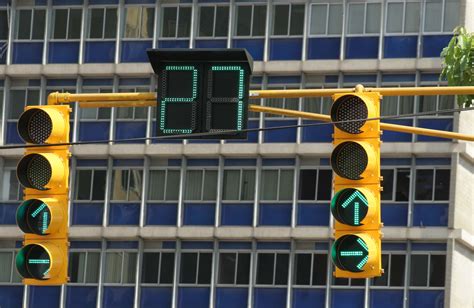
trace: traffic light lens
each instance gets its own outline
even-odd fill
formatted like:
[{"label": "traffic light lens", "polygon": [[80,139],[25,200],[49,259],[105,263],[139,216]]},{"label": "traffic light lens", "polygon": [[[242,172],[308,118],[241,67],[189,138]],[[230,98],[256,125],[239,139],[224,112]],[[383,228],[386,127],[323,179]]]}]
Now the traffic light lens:
[{"label": "traffic light lens", "polygon": [[19,162],[17,170],[17,175],[20,182],[22,186],[39,190],[47,190],[46,186],[49,182],[51,178],[52,174],[52,169],[50,164],[48,160],[43,156],[39,154],[31,154],[26,156]]},{"label": "traffic light lens", "polygon": [[344,178],[352,180],[357,180],[361,179],[360,175],[364,172],[367,166],[368,162],[368,156],[364,148],[360,144],[356,142],[352,142],[348,141],[339,144],[334,150],[331,155],[331,164],[334,171],[338,175]]},{"label": "traffic light lens", "polygon": [[16,260],[16,265],[17,269],[21,276],[25,278],[32,278],[36,279],[45,280],[49,278],[48,274],[50,270],[51,264],[51,258],[49,254],[46,249],[39,245],[31,244],[32,245],[27,245],[21,249],[17,255]]},{"label": "traffic light lens", "polygon": [[369,253],[367,243],[358,236],[354,235],[344,235],[337,239],[333,245],[331,253],[332,259],[335,265],[340,268],[347,271],[354,272],[362,272],[363,267],[367,264],[369,258],[368,255]]},{"label": "traffic light lens", "polygon": [[[363,132],[360,129],[366,122],[368,115],[368,109],[364,101],[360,97],[353,95],[345,95],[336,100],[333,104],[331,110],[331,120],[335,122],[344,121],[348,121],[350,122],[335,123],[336,127],[345,132],[352,134],[359,134]],[[353,121],[360,119],[364,119],[360,121]]]},{"label": "traffic light lens", "polygon": [[37,199],[30,199],[22,203],[18,209],[17,214],[17,222],[21,230],[26,233],[31,233],[40,235],[44,235],[48,234],[47,231],[51,222],[51,212],[49,207],[46,203],[41,200]]},{"label": "traffic light lens", "polygon": [[18,130],[21,137],[25,142],[37,144],[44,144],[51,134],[53,125],[52,121],[50,117],[44,110],[38,109],[33,108],[26,111],[22,114],[19,120],[18,126]]},{"label": "traffic light lens", "polygon": [[368,210],[368,201],[365,195],[360,191],[356,189],[349,188],[338,191],[332,200],[331,205],[331,211],[336,220],[341,223],[353,226],[360,226],[362,225],[361,221],[366,217]]}]

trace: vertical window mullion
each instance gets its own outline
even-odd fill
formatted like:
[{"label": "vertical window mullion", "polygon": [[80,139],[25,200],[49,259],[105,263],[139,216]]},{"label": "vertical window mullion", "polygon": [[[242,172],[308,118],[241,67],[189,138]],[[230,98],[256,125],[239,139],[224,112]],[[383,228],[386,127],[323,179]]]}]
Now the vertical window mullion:
[{"label": "vertical window mullion", "polygon": [[436,180],[437,170],[435,167],[433,170],[433,174],[432,191],[432,196],[431,201],[434,201],[435,199],[435,194]]},{"label": "vertical window mullion", "polygon": [[[326,4],[326,20],[325,35],[328,35],[329,31],[329,18],[330,4]],[[323,98],[321,96],[321,102]],[[322,104],[321,103],[321,108],[322,108]]]},{"label": "vertical window mullion", "polygon": [[15,269],[16,265],[15,264],[15,254],[14,252],[10,253],[12,254],[11,268],[10,273],[10,277],[9,282],[12,283],[13,279],[13,273]]},{"label": "vertical window mullion", "polygon": [[239,253],[235,253],[235,259],[236,261],[234,265],[234,280],[233,285],[236,285],[237,283],[238,267],[239,257]]},{"label": "vertical window mullion", "polygon": [[103,22],[101,34],[101,38],[104,39],[105,37],[105,30],[106,30],[105,28],[106,24],[107,8],[103,8],[102,10]]},{"label": "vertical window mullion", "polygon": [[124,268],[125,251],[122,251],[121,254],[122,255],[121,262],[121,267],[120,280],[120,284],[123,284]]},{"label": "vertical window mullion", "polygon": [[94,182],[94,178],[95,170],[93,169],[91,173],[91,182],[89,194],[89,201],[93,200],[93,192]]},{"label": "vertical window mullion", "polygon": [[216,23],[217,15],[216,17],[217,13],[217,6],[212,7],[214,8],[213,13],[213,30],[212,34],[213,33],[212,37],[214,38],[216,36],[215,33]]},{"label": "vertical window mullion", "polygon": [[163,254],[162,252],[159,252],[159,259],[158,266],[158,270],[157,274],[158,274],[157,280],[157,284],[160,284],[161,272],[161,266]]},{"label": "vertical window mullion", "polygon": [[314,200],[317,200],[318,193],[319,177],[320,170],[318,168],[316,171],[315,187],[315,195]]},{"label": "vertical window mullion", "polygon": [[[313,253],[311,253],[311,257],[310,272],[310,280],[309,285],[312,286],[313,284],[313,277],[314,279],[313,275],[314,263],[314,258],[315,254]],[[291,280],[291,277],[290,278]]]},{"label": "vertical window mullion", "polygon": [[429,287],[430,285],[430,280],[431,272],[430,274],[431,260],[431,255],[432,257],[431,253],[428,254],[427,271],[427,278],[426,287]]},{"label": "vertical window mullion", "polygon": [[273,287],[275,285],[276,275],[276,271],[277,255],[279,254],[275,253],[274,252],[274,257],[273,272],[272,283]]},{"label": "vertical window mullion", "polygon": [[165,177],[163,189],[163,201],[167,200],[166,192],[167,190],[167,184],[169,169],[166,169],[165,172]]},{"label": "vertical window mullion", "polygon": [[293,5],[289,4],[288,17],[287,33],[286,34],[287,36],[290,35],[291,19],[292,6]]},{"label": "vertical window mullion", "polygon": [[31,37],[28,39],[32,40],[33,32],[34,17],[35,9],[31,9],[31,13],[30,20],[31,24],[30,25],[30,33],[29,37]]},{"label": "vertical window mullion", "polygon": [[200,254],[202,253],[198,252],[197,253],[197,257],[196,268],[196,272],[195,283],[193,284],[198,284],[198,280],[200,267]]},{"label": "vertical window mullion", "polygon": [[178,34],[179,22],[180,11],[180,7],[179,5],[175,8],[177,8],[176,13],[176,19],[174,33],[175,31],[174,38],[177,38]]},{"label": "vertical window mullion", "polygon": [[364,5],[364,9],[363,26],[363,32],[364,36],[366,34],[367,22],[367,13],[368,5],[367,1]]},{"label": "vertical window mullion", "polygon": [[242,184],[243,178],[243,171],[244,173],[243,169],[240,169],[239,176],[239,181],[238,196],[237,200],[241,201],[242,199],[242,190],[243,182]]},{"label": "vertical window mullion", "polygon": [[253,32],[253,25],[254,13],[255,5],[251,5],[251,9],[250,24],[250,31],[249,35],[252,36]]},{"label": "vertical window mullion", "polygon": [[83,279],[82,282],[83,283],[85,284],[86,280],[87,267],[88,255],[89,254],[88,251],[85,251],[85,256],[84,267],[84,271],[82,279]]},{"label": "vertical window mullion", "polygon": [[64,39],[68,40],[69,38],[69,31],[70,23],[69,25],[70,21],[70,14],[71,10],[69,9],[67,9],[67,13],[66,17],[67,15],[66,26],[66,34],[65,32],[66,38]]}]

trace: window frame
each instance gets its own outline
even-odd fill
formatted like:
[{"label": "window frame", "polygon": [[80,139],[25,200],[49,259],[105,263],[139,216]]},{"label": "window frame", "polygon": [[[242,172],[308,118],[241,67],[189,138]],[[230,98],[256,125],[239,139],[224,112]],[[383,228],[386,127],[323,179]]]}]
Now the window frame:
[{"label": "window frame", "polygon": [[[183,194],[182,198],[184,203],[198,203],[217,202],[218,191],[219,187],[218,188],[219,176],[219,170],[217,166],[204,166],[200,167],[196,166],[197,167],[189,167],[185,169],[184,176],[184,182],[185,184],[183,188]],[[198,199],[187,199],[187,195],[188,179],[188,171],[202,171],[201,177],[200,198]],[[205,176],[208,171],[215,171],[217,175],[216,180],[215,186],[216,192],[216,198],[212,200],[205,200],[204,198]]]},{"label": "window frame", "polygon": [[[288,288],[288,287],[292,281],[290,276],[291,256],[291,251],[285,250],[268,249],[270,250],[261,249],[256,251],[255,256],[255,267],[253,286],[254,288],[258,287],[262,288]],[[274,258],[272,278],[272,284],[258,284],[258,271],[259,259],[261,254],[273,254]],[[288,257],[288,268],[287,279],[286,284],[275,284],[276,280],[277,262],[277,258],[278,254],[286,254]]]},{"label": "window frame", "polygon": [[[380,37],[384,30],[382,23],[382,15],[384,10],[383,5],[384,7],[384,2],[377,0],[369,0],[365,2],[361,2],[361,0],[351,1],[347,0],[345,7],[345,11],[346,15],[344,22],[345,22],[344,36],[347,37]],[[364,4],[363,29],[363,33],[349,33],[349,20],[350,16],[349,12],[351,5],[355,5],[358,4]],[[367,12],[369,4],[380,4],[380,13],[379,28],[377,33],[367,33]]]},{"label": "window frame", "polygon": [[[15,285],[13,286],[23,285],[22,281],[22,277],[17,273],[15,262],[16,256],[20,249],[18,248],[0,248],[0,253],[10,253],[12,254],[12,258],[10,270],[10,278],[8,282],[0,282],[0,286],[10,286]],[[15,273],[20,278],[19,281],[14,281]]]},{"label": "window frame", "polygon": [[[261,173],[259,187],[260,191],[259,192],[259,202],[262,203],[279,203],[284,204],[293,203],[293,201],[295,193],[294,181],[296,176],[295,167],[296,166],[262,166],[261,169]],[[275,170],[279,171],[278,172],[278,181],[277,196],[276,200],[269,200],[263,199],[263,186],[261,181],[263,181],[263,171],[273,171]],[[282,200],[280,199],[281,177],[281,171],[286,171],[289,170],[293,171],[292,194],[292,195],[291,199],[287,200]]]},{"label": "window frame", "polygon": [[[95,171],[105,171],[106,175],[105,186],[107,186],[107,166],[100,167],[94,166],[95,167],[84,166],[80,166],[75,168],[75,175],[73,191],[73,196],[74,196],[72,200],[73,203],[104,203],[106,198],[105,193],[104,194],[104,199],[102,200],[96,200],[92,199],[93,188],[94,184],[94,177]],[[82,171],[80,170],[88,171],[92,171],[91,177],[90,192],[90,199],[88,200],[81,200],[77,199],[78,187],[78,183],[77,179],[78,172],[76,171]],[[105,187],[105,190],[107,190],[107,187]]]},{"label": "window frame", "polygon": [[[10,118],[11,106],[12,108],[11,93],[13,91],[25,91],[24,96],[24,102],[23,102],[21,114],[26,106],[36,106],[40,105],[41,99],[41,86],[30,86],[28,83],[29,80],[26,80],[26,84],[24,85],[15,85],[10,87],[9,92],[10,101],[6,104],[4,105],[8,106],[8,107],[4,109],[5,114],[7,123],[15,123],[17,122],[19,118],[18,117],[12,118]],[[38,91],[38,99],[37,104],[27,104],[32,102],[29,98],[29,92],[31,91]]]},{"label": "window frame", "polygon": [[[302,249],[295,249],[293,256],[293,276],[289,277],[294,288],[315,289],[325,289],[328,283],[327,270],[331,263],[330,257],[327,250],[315,249],[310,249],[306,250]],[[306,285],[304,284],[298,284],[296,279],[297,275],[297,265],[296,258],[298,254],[311,254],[310,279],[310,283]],[[314,263],[314,259],[315,255],[321,255],[321,254],[326,256],[326,265],[324,275],[327,282],[323,285],[317,285],[313,284],[314,277],[313,275]]]},{"label": "window frame", "polygon": [[[123,7],[123,20],[120,26],[121,32],[120,39],[124,41],[148,41],[153,40],[156,28],[155,22],[157,13],[155,10],[155,5],[144,4],[128,4]],[[130,8],[136,8],[136,7],[140,8],[139,22],[140,22],[138,29],[138,33],[137,37],[126,37],[126,31],[127,23],[126,25],[127,17],[127,10]],[[142,37],[143,19],[143,13],[144,9],[153,9],[153,30],[150,36],[146,38]]]},{"label": "window frame", "polygon": [[[70,259],[70,254],[73,253],[84,253],[86,254],[85,259],[85,266],[83,275],[82,280],[84,282],[74,282],[71,281],[67,282],[74,286],[95,286],[99,285],[100,279],[101,263],[100,261],[102,256],[101,253],[101,249],[97,248],[77,249],[72,248],[74,249],[70,249],[68,256],[68,259]],[[87,266],[87,262],[89,254],[90,253],[98,253],[99,255],[99,272],[97,280],[97,282],[86,282]],[[67,263],[71,264],[71,261]],[[69,267],[68,269],[68,274],[69,272]]]},{"label": "window frame", "polygon": [[[253,255],[251,249],[219,249],[216,260],[216,278],[215,287],[248,287],[252,283],[251,279],[252,265],[252,261]],[[236,255],[236,261],[234,269],[234,283],[231,284],[227,283],[220,283],[220,266],[221,254],[225,253],[232,253]],[[249,274],[249,280],[247,284],[241,284],[237,283],[237,278],[239,254],[248,254],[250,258],[248,276]]]},{"label": "window frame", "polygon": [[[112,122],[112,113],[110,108],[97,107],[95,108],[89,108],[85,109],[83,108],[79,108],[78,117],[79,122],[98,122],[96,121],[103,122]],[[113,93],[113,86],[109,85],[104,86],[82,86],[80,93]],[[83,116],[85,110],[90,110],[96,113],[94,118],[84,118]],[[109,116],[108,118],[100,118],[99,116],[100,110],[108,110]]]},{"label": "window frame", "polygon": [[[265,98],[263,102],[262,106],[268,107],[279,108],[287,109],[296,111],[300,111],[300,103],[302,100],[302,98]],[[265,90],[289,90],[302,89],[302,83],[284,84],[268,84]],[[273,120],[280,119],[286,120],[291,119],[295,119],[294,117],[283,115],[278,115],[267,113],[263,113],[264,120]],[[297,99],[297,108],[291,108],[291,103],[290,105],[292,99]],[[277,103],[281,102],[281,106],[269,105],[269,100],[273,100]]]},{"label": "window frame", "polygon": [[[405,288],[406,284],[406,275],[407,271],[408,261],[409,254],[404,250],[388,250],[382,252],[382,255],[388,255],[389,259],[388,263],[388,267],[386,270],[384,267],[384,273],[383,275],[387,274],[387,285],[375,285],[374,282],[374,278],[369,278],[369,288],[372,289],[388,289],[388,288],[392,290],[395,289],[402,290]],[[393,286],[391,285],[392,263],[392,256],[394,255],[400,255],[405,256],[405,265],[403,271],[404,280],[402,285],[400,286]]]},{"label": "window frame", "polygon": [[[419,21],[423,24],[419,26],[421,31],[423,35],[427,35],[448,34],[452,34],[453,29],[449,29],[447,30],[443,28],[445,28],[446,12],[446,3],[451,1],[447,0],[440,0],[441,2],[441,10],[440,31],[427,31],[425,30],[426,26],[426,11],[427,7],[426,4],[426,0],[424,0],[422,4],[422,20]],[[459,18],[456,24],[459,24],[461,20],[461,16],[459,16]],[[460,6],[461,4],[459,0],[455,1],[452,2],[458,2]]]},{"label": "window frame", "polygon": [[[437,200],[435,199],[436,193],[436,181],[437,175],[436,177],[437,170],[446,170],[451,171],[451,169],[450,165],[442,166],[427,166],[419,165],[421,166],[416,166],[413,173],[414,173],[414,177],[415,185],[414,189],[416,190],[417,176],[417,171],[422,170],[432,170],[433,172],[432,189],[431,195],[431,199],[427,200],[421,200],[417,199],[416,193],[414,193],[413,200],[413,202],[418,203],[416,204],[427,203],[448,203],[451,201],[449,197],[451,196],[448,196],[448,200]],[[450,175],[449,184],[449,194],[451,194],[452,184],[452,180]]]},{"label": "window frame", "polygon": [[[396,195],[398,184],[398,171],[403,170],[408,171],[409,173],[409,178],[413,177],[413,174],[411,166],[400,166],[396,165],[398,166],[382,166],[380,171],[385,170],[391,170],[393,171],[392,190],[392,194],[391,199],[382,199],[382,193],[380,196],[380,202],[383,203],[391,204],[395,203],[400,204],[406,204],[410,202],[410,196],[412,192],[410,182],[408,185],[409,187],[408,198],[409,199],[404,201],[396,200]],[[385,186],[383,180],[381,186],[383,187]],[[381,174],[382,176],[382,171]]]},{"label": "window frame", "polygon": [[[455,95],[435,95],[436,99],[436,105],[434,109],[428,111],[435,111],[446,110],[444,109],[440,109],[441,97],[453,97],[453,108],[457,108],[457,99]],[[440,113],[442,114],[423,115],[419,115],[416,117],[425,119],[428,118],[443,118],[450,119],[454,118],[454,113]],[[436,87],[444,86],[448,85],[446,81],[438,82],[433,82],[425,81],[420,83],[419,87],[429,87],[427,86]],[[420,110],[421,105],[421,101],[423,96],[419,95],[415,101],[415,111],[413,111],[417,113],[421,112],[425,112]]]},{"label": "window frame", "polygon": [[[15,10],[15,23],[14,36],[13,41],[18,42],[43,42],[46,40],[46,36],[47,18],[47,13],[48,9],[44,6],[18,6]],[[29,33],[29,39],[21,39],[17,36],[19,36],[19,21],[20,23],[19,15],[19,11],[31,11],[31,15],[30,20],[31,23]],[[34,11],[44,11],[44,23],[45,25],[43,30],[43,34],[42,38],[38,39],[32,38],[33,34],[33,30],[35,22],[34,17]]]},{"label": "window frame", "polygon": [[[116,114],[115,121],[118,122],[127,121],[127,122],[131,121],[136,122],[147,122],[148,116],[148,107],[115,107],[116,109]],[[130,86],[122,85],[124,86],[119,86],[118,92],[121,93],[130,93],[150,92],[150,86],[149,84],[147,85],[134,86]],[[128,109],[132,110],[132,116],[131,118],[119,117],[119,109]],[[137,110],[138,108],[145,109],[145,113],[146,113],[144,118],[137,118]]]},{"label": "window frame", "polygon": [[153,287],[158,287],[156,286],[163,287],[172,287],[174,283],[176,271],[174,267],[173,270],[173,278],[171,283],[160,283],[161,274],[162,254],[165,253],[173,253],[173,266],[175,267],[176,262],[178,254],[181,254],[176,251],[177,250],[166,248],[146,248],[141,255],[141,264],[140,271],[142,270],[143,266],[143,258],[145,253],[160,253],[160,257],[158,265],[157,282],[158,283],[152,283],[142,282],[142,280],[139,281],[140,286]]},{"label": "window frame", "polygon": [[[233,38],[243,39],[248,38],[265,38],[265,34],[267,29],[267,24],[266,20],[265,21],[264,35],[252,35],[254,27],[254,23],[255,7],[258,6],[265,7],[266,10],[268,10],[268,8],[267,4],[257,3],[242,3],[236,2],[235,4],[234,17],[234,26],[233,35],[232,33]],[[238,35],[237,31],[238,15],[238,7],[251,7],[250,29],[250,35]],[[267,19],[267,11],[266,15],[265,19],[266,19]]]},{"label": "window frame", "polygon": [[[178,265],[179,267],[177,283],[177,287],[194,287],[205,286],[210,287],[213,283],[213,270],[215,267],[214,258],[214,254],[212,249],[201,249],[197,250],[193,249],[182,249],[179,254],[180,261]],[[185,253],[197,253],[196,266],[196,272],[195,276],[194,283],[185,283],[181,282],[182,262],[182,255]],[[203,253],[209,253],[211,256],[211,265],[210,282],[207,284],[199,283],[199,277],[200,265],[199,267],[200,261],[200,255]]]},{"label": "window frame", "polygon": [[[9,191],[3,193],[8,194],[8,199],[3,199],[5,200],[0,199],[0,203],[4,203],[21,202],[23,197],[23,187],[17,179],[18,186],[17,197],[17,199],[10,199],[11,185],[11,181],[9,181]],[[5,176],[5,172],[10,172],[10,179],[12,175],[16,175],[16,169],[17,168],[13,167],[4,166],[3,170],[1,174],[2,176],[2,180]],[[3,191],[3,186],[2,189]]]},{"label": "window frame", "polygon": [[[160,33],[157,35],[160,41],[161,40],[189,40],[191,36],[192,32],[192,23],[193,8],[192,4],[180,3],[178,4],[165,4],[161,5],[160,16],[160,30],[159,28]],[[166,8],[177,8],[176,19],[175,34],[176,35],[167,37],[163,36],[163,31],[164,27],[163,26],[164,20],[163,16],[165,7]],[[187,8],[191,8],[191,17],[189,29],[189,36],[185,37],[179,37],[178,34],[180,15],[180,11],[183,7]]]},{"label": "window frame", "polygon": [[[407,255],[410,259],[410,270],[408,274],[408,286],[409,290],[425,290],[427,289],[432,290],[436,289],[441,290],[445,290],[446,286],[446,269],[448,264],[447,261],[447,255],[446,251],[412,251],[411,254]],[[411,272],[412,268],[411,257],[414,255],[424,255],[428,256],[428,261],[426,265],[427,267],[427,278],[426,276],[427,284],[424,286],[411,286]],[[430,269],[432,260],[430,259],[434,255],[441,256],[445,256],[445,273],[444,286],[430,286],[430,282],[431,274]]]},{"label": "window frame", "polygon": [[[0,12],[5,12],[6,20],[5,20],[7,27],[6,36],[5,38],[1,38],[0,36],[0,41],[3,42],[7,42],[9,39],[9,33],[11,14],[7,8],[0,7]],[[1,26],[2,22],[0,19],[0,24]],[[2,50],[0,48],[0,56]]]},{"label": "window frame", "polygon": [[[306,170],[316,170],[315,196],[315,200],[306,200],[300,199],[300,191],[301,181],[299,177],[298,180],[298,185],[297,190],[298,188],[297,197],[297,203],[316,203],[314,202],[321,203],[327,203],[331,201],[334,194],[334,190],[332,188],[332,183],[331,186],[330,199],[326,200],[322,200],[318,199],[319,185],[319,179],[320,171],[322,170],[329,171],[327,170],[332,171],[332,168],[328,166],[320,166],[312,167],[308,165],[303,165],[302,167],[301,165],[299,172],[299,176],[301,176],[301,171]],[[333,183],[334,177],[334,173],[332,173],[330,182]]]},{"label": "window frame", "polygon": [[[271,28],[269,32],[269,38],[286,38],[290,37],[295,38],[300,38],[304,37],[305,33],[304,28],[307,21],[303,20],[303,28],[301,34],[291,34],[291,22],[293,6],[298,5],[303,5],[303,18],[305,18],[306,12],[306,2],[290,2],[286,3],[282,2],[272,2],[271,5]],[[275,10],[276,6],[289,6],[288,15],[288,19],[287,34],[274,34],[276,21],[275,16]]]},{"label": "window frame", "polygon": [[[73,42],[77,42],[81,41],[82,33],[82,26],[83,22],[84,10],[83,6],[71,6],[56,6],[51,9],[51,26],[50,24],[51,29],[49,41],[54,42],[62,42],[66,41]],[[67,17],[66,34],[66,38],[54,38],[55,32],[55,23],[57,14],[57,10],[67,10]],[[71,19],[70,18],[71,14],[71,10],[79,10],[81,18],[79,28],[79,38],[69,38],[70,34],[69,31],[71,23]]]},{"label": "window frame", "polygon": [[[221,202],[224,203],[253,203],[255,199],[255,194],[256,190],[254,186],[254,189],[253,198],[249,200],[244,200],[241,198],[242,194],[242,176],[244,171],[253,171],[255,172],[255,176],[254,180],[256,185],[257,173],[257,167],[255,166],[227,166],[223,168],[222,173],[222,193]],[[235,199],[224,199],[224,181],[225,171],[239,171],[239,184],[238,193],[239,199],[233,200]]]},{"label": "window frame", "polygon": [[[115,249],[108,249],[104,251],[104,269],[103,273],[104,275],[102,284],[105,286],[127,286],[131,287],[136,285],[137,281],[136,273],[136,269],[138,262],[139,255],[139,251],[135,249],[121,249],[117,248]],[[121,263],[120,282],[106,282],[107,274],[107,253],[121,253]],[[136,254],[135,261],[135,266],[133,282],[127,283],[123,283],[124,279],[125,253],[132,254]]]},{"label": "window frame", "polygon": [[[322,37],[333,37],[337,38],[342,37],[343,33],[344,11],[345,6],[343,1],[339,2],[331,2],[328,0],[324,2],[314,2],[310,3],[309,19],[307,35],[309,38]],[[325,33],[323,34],[312,34],[311,31],[311,26],[313,21],[312,17],[313,11],[314,10],[316,6],[320,6],[322,5],[326,6],[326,18]],[[329,15],[330,6],[335,6],[337,5],[341,5],[342,7],[342,14],[340,24],[341,22],[341,33],[339,34],[329,34],[329,21],[330,13]]]},{"label": "window frame", "polygon": [[[119,13],[119,7],[115,5],[89,5],[87,8],[87,23],[84,36],[84,40],[87,42],[92,42],[96,41],[100,42],[105,41],[117,41],[117,33],[119,33],[118,17]],[[102,38],[92,38],[90,37],[92,25],[91,17],[92,15],[91,11],[95,9],[102,9],[103,18],[102,33]],[[117,21],[115,27],[115,36],[112,38],[105,38],[106,17],[106,13],[107,9],[115,9],[117,16]]]},{"label": "window frame", "polygon": [[[174,204],[178,202],[179,202],[179,197],[180,191],[178,187],[178,199],[176,200],[168,200],[166,194],[168,182],[168,175],[169,171],[178,171],[179,173],[179,181],[181,181],[182,174],[181,173],[181,169],[179,166],[173,167],[159,167],[151,166],[148,170],[148,179],[149,177],[148,183],[146,201],[148,203],[170,203]],[[151,188],[150,190],[151,180],[151,172],[153,171],[164,171],[165,173],[165,177],[163,191],[164,196],[163,200],[151,199],[150,198],[150,194]]]},{"label": "window frame", "polygon": [[[113,166],[112,170],[110,182],[111,182],[110,199],[110,203],[128,203],[132,204],[136,203],[140,204],[143,197],[143,186],[144,166],[134,166],[130,167],[124,166]],[[126,198],[125,200],[121,199],[113,199],[114,191],[114,173],[118,171],[128,171],[127,182],[127,187]],[[139,193],[140,191],[140,196],[138,200],[130,200],[130,183],[131,179],[132,171],[137,171],[141,172],[141,183]]]},{"label": "window frame", "polygon": [[[209,40],[216,39],[227,39],[229,36],[229,27],[232,26],[228,24],[227,32],[225,36],[216,36],[216,15],[217,7],[227,7],[228,9],[228,20],[230,19],[231,9],[232,8],[230,4],[224,3],[207,3],[203,4],[199,3],[197,7],[198,12],[197,13],[197,23],[195,23],[196,27],[195,35],[195,39]],[[213,19],[213,32],[212,36],[201,36],[200,34],[200,30],[201,24],[200,26],[201,16],[201,8],[204,7],[212,7],[214,8]]]},{"label": "window frame", "polygon": [[[407,3],[419,3],[420,14],[424,8],[424,0],[390,0],[386,2],[385,1],[384,12],[385,15],[383,29],[384,36],[388,36],[411,35],[417,35],[421,32],[422,26],[422,19],[419,15],[418,31],[412,32],[406,31],[406,21]],[[392,31],[388,32],[388,18],[389,14],[388,9],[390,3],[397,3],[403,5],[402,26],[402,31],[398,32]],[[420,15],[424,15],[424,13]]]}]

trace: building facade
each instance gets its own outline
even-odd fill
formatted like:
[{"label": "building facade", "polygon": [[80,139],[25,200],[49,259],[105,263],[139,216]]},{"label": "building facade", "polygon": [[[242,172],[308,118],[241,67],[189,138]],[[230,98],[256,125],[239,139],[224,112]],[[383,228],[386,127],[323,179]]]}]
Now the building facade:
[{"label": "building facade", "polygon": [[[74,104],[71,119],[71,141],[111,140],[107,144],[73,146],[71,163],[69,284],[61,287],[24,287],[14,267],[14,258],[23,237],[15,222],[15,211],[23,195],[14,171],[23,149],[0,149],[0,307],[163,307],[195,308],[220,307],[474,307],[474,300],[474,144],[464,142],[386,131],[382,137],[382,164],[383,184],[382,203],[384,276],[374,279],[335,279],[328,251],[333,240],[330,208],[332,172],[328,159],[332,150],[330,125],[252,132],[245,141],[151,140],[123,143],[119,139],[153,137],[156,130],[156,108],[81,109]],[[276,1],[200,0],[196,1],[111,0],[0,0],[0,145],[21,144],[15,125],[25,105],[44,105],[48,94],[57,90],[77,93],[147,92],[156,90],[156,79],[145,55],[146,48],[246,48],[255,60],[251,89],[278,89],[351,87],[360,83],[366,86],[436,86],[446,84],[439,80],[441,62],[438,56],[451,37],[454,26],[463,25],[474,31],[474,2],[470,0],[338,0]],[[382,115],[401,115],[454,108],[456,99],[451,96],[386,97],[382,103]],[[386,122],[412,126],[474,133],[474,113],[470,112],[406,117]],[[255,104],[328,114],[330,98],[251,100]],[[249,113],[249,128],[314,123],[304,120],[267,114]]]}]

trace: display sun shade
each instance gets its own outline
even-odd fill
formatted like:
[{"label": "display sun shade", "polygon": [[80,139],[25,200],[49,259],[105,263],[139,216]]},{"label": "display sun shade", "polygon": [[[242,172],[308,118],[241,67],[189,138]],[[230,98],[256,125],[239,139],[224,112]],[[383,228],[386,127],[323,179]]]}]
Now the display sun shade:
[{"label": "display sun shade", "polygon": [[[157,101],[157,136],[170,136],[179,135],[178,139],[204,138],[209,139],[244,139],[248,136],[244,131],[247,127],[249,83],[252,66],[252,57],[243,49],[205,49],[193,50],[171,49],[148,50],[148,56],[155,72],[158,76]],[[197,133],[214,133],[207,136],[192,136]]]},{"label": "display sun shade", "polygon": [[21,137],[25,142],[36,144],[44,144],[51,134],[52,130],[52,121],[49,115],[45,111],[38,109],[33,108],[24,112],[21,116],[18,123],[18,130]]},{"label": "display sun shade", "polygon": [[[366,122],[368,115],[368,111],[367,107],[365,103],[360,97],[353,95],[345,95],[336,100],[333,104],[331,110],[331,120],[334,122],[339,122],[341,123],[335,123],[335,126],[339,129],[345,132],[352,134],[359,134],[363,132],[360,130]],[[353,121],[358,119],[365,119],[360,121]],[[341,122],[339,121],[349,121],[347,122]]]},{"label": "display sun shade", "polygon": [[368,162],[368,156],[365,150],[359,143],[355,142],[347,141],[349,142],[343,142],[336,146],[331,155],[331,164],[334,171],[338,175],[344,178],[352,180],[361,180],[361,175],[365,170],[367,166]]},{"label": "display sun shade", "polygon": [[366,197],[359,190],[352,188],[346,188],[348,189],[343,189],[336,193],[331,202],[331,211],[336,220],[341,223],[353,226],[360,226],[362,225],[361,221],[366,217],[368,210],[368,202]]}]

